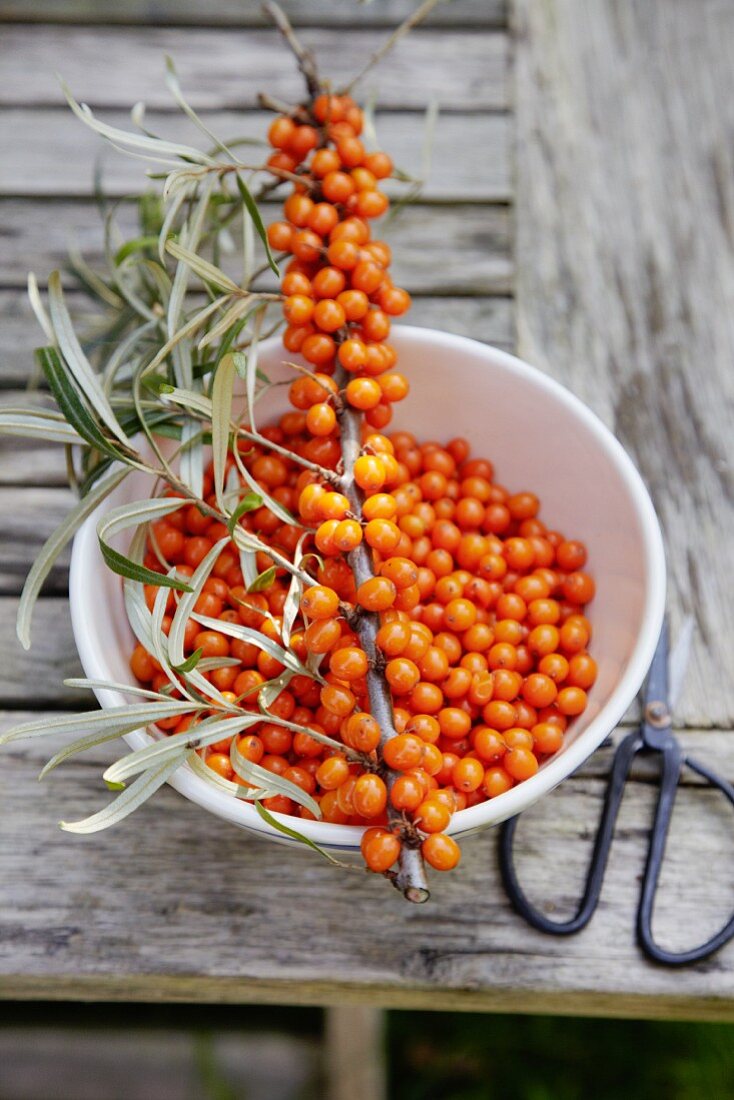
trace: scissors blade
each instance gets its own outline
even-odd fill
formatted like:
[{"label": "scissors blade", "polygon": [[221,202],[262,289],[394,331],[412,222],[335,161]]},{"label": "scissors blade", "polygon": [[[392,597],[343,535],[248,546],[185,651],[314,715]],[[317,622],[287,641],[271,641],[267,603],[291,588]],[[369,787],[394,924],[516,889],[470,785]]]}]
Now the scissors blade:
[{"label": "scissors blade", "polygon": [[669,703],[670,711],[674,710],[680,697],[685,680],[685,676],[691,653],[695,624],[694,616],[686,615],[669,658]]},{"label": "scissors blade", "polygon": [[669,630],[667,616],[663,620],[662,628],[655,652],[652,659],[643,695],[644,707],[648,707],[650,703],[657,702],[663,703],[668,710],[669,690]]}]

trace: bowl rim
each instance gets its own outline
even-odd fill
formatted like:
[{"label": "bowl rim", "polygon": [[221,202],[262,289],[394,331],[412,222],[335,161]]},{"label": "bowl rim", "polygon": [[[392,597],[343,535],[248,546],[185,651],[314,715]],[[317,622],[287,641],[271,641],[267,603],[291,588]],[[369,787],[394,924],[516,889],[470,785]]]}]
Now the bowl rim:
[{"label": "bowl rim", "polygon": [[[624,483],[640,524],[644,548],[647,583],[641,628],[627,665],[609,699],[581,735],[558,756],[546,762],[537,774],[497,797],[456,813],[446,832],[457,835],[492,826],[523,811],[569,776],[586,760],[617,725],[638,692],[649,667],[662,626],[666,594],[666,565],[661,529],[648,492],[634,463],[612,432],[580,399],[555,379],[508,352],[470,338],[428,328],[397,325],[391,338],[398,348],[402,342],[442,347],[447,351],[465,351],[481,357],[547,393],[572,411],[590,430]],[[106,500],[86,519],[73,540],[70,568],[70,607],[73,633],[85,674],[92,679],[111,679],[100,656],[88,641],[85,623],[88,613],[90,565],[101,560],[95,526],[108,505]],[[264,821],[251,804],[214,787],[183,764],[167,781],[181,794],[219,817],[273,839],[284,839],[283,835]],[[364,827],[299,819],[297,830],[316,843],[335,850],[356,851]],[[96,688],[95,694],[102,708],[123,705],[126,700],[122,692]],[[124,737],[130,746],[137,749],[151,742],[151,736],[142,730]],[[281,346],[277,335],[261,343],[261,354],[267,354]],[[293,818],[276,814],[275,818],[292,827]]]}]

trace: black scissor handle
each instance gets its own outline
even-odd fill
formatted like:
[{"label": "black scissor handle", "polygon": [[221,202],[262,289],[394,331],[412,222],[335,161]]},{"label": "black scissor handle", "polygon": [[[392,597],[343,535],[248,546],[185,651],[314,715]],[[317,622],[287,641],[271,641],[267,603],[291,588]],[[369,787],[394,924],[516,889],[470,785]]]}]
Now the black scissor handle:
[{"label": "black scissor handle", "polygon": [[552,921],[530,903],[519,883],[513,857],[513,846],[518,816],[511,818],[501,825],[499,848],[500,870],[506,893],[517,912],[532,926],[546,933],[559,936],[570,935],[583,929],[589,922],[598,904],[615,825],[624,792],[624,787],[633,758],[643,748],[643,738],[638,730],[626,736],[618,746],[607,786],[604,805],[589,866],[584,892],[575,916],[567,921]]},{"label": "black scissor handle", "polygon": [[651,925],[655,899],[679,778],[681,765],[685,764],[723,794],[734,808],[734,787],[703,764],[689,757],[682,757],[676,743],[672,739],[663,752],[663,762],[659,795],[644,875],[637,920],[638,939],[643,950],[652,960],[671,966],[682,966],[708,957],[734,937],[734,914],[724,926],[704,943],[687,951],[673,952],[660,947],[653,938]]}]

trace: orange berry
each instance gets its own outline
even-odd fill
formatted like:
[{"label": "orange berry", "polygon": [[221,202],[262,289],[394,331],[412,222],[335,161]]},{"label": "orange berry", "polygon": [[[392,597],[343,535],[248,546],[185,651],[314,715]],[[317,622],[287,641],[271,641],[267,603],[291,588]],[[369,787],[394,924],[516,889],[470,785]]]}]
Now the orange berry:
[{"label": "orange berry", "polygon": [[318,621],[332,619],[339,609],[339,597],[333,589],[322,585],[313,585],[306,590],[301,598],[300,607],[301,613],[311,619]]},{"label": "orange berry", "polygon": [[306,428],[315,436],[321,437],[330,435],[336,427],[336,415],[332,406],[325,403],[317,403],[309,408],[306,417]]},{"label": "orange berry", "polygon": [[365,773],[357,778],[352,795],[354,807],[357,814],[362,817],[369,818],[377,817],[384,811],[387,801],[387,789],[383,779],[374,773]]},{"label": "orange berry", "polygon": [[419,829],[423,832],[431,834],[438,834],[443,832],[449,824],[451,817],[451,810],[438,798],[429,797],[421,802],[415,812],[414,819]]},{"label": "orange berry", "polygon": [[379,384],[373,379],[363,377],[353,379],[348,382],[345,391],[347,401],[354,407],[363,411],[375,408],[380,402],[382,395]]},{"label": "orange berry", "polygon": [[448,871],[457,866],[460,861],[461,855],[458,844],[450,837],[442,833],[432,833],[423,840],[421,847],[423,857],[430,866],[439,871]]},{"label": "orange berry", "polygon": [[383,873],[391,868],[400,855],[401,843],[398,838],[386,830],[379,828],[370,828],[364,832],[360,845],[361,851],[366,864],[370,870],[376,873]]},{"label": "orange berry", "polygon": [[424,745],[421,739],[414,735],[406,733],[401,733],[391,738],[384,744],[382,752],[383,758],[387,766],[394,770],[403,771],[420,766],[423,757]]},{"label": "orange berry", "polygon": [[385,676],[393,694],[402,695],[410,693],[422,677],[416,664],[408,658],[396,657],[389,661],[385,669]]},{"label": "orange berry", "polygon": [[378,492],[383,486],[385,481],[385,469],[377,456],[364,454],[358,457],[354,463],[353,472],[356,483],[364,491],[370,493]]},{"label": "orange berry", "polygon": [[361,543],[363,536],[362,529],[358,521],[354,520],[346,519],[339,522],[333,534],[333,543],[341,552],[348,553],[355,549]]},{"label": "orange berry", "polygon": [[[365,610],[375,612],[383,611],[393,605],[397,591],[394,584],[385,577],[374,577],[365,581],[358,587],[356,595],[357,601]],[[371,521],[375,523],[384,521]]]},{"label": "orange berry", "polygon": [[389,520],[377,518],[368,522],[365,528],[364,535],[366,542],[373,548],[384,554],[391,554],[398,546],[401,540],[402,534],[396,524]]}]

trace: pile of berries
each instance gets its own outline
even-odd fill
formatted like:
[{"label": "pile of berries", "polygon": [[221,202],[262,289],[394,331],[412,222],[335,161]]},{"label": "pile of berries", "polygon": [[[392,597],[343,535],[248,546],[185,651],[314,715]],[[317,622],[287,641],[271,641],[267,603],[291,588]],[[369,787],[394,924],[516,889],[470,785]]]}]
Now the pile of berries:
[{"label": "pile of berries", "polygon": [[[326,684],[296,675],[270,706],[271,713],[344,742],[343,754],[306,735],[266,721],[238,736],[239,751],[248,759],[292,781],[317,799],[325,822],[366,826],[361,848],[368,867],[380,873],[390,869],[399,855],[402,841],[396,813],[420,833],[424,858],[432,867],[447,871],[459,862],[459,847],[445,831],[454,812],[497,796],[536,773],[540,764],[562,746],[567,722],[583,711],[597,668],[587,649],[592,629],[582,610],[595,594],[583,545],[548,527],[538,518],[539,500],[530,492],[511,493],[494,481],[491,462],[470,456],[466,440],[419,444],[411,433],[376,434],[366,426],[358,477],[364,493],[363,517],[351,518],[348,501],[291,460],[265,447],[242,443],[243,458],[252,477],[279,502],[299,515],[323,561],[312,569],[316,584],[305,589],[289,646],[299,658],[322,654]],[[194,609],[201,614],[250,626],[279,641],[289,576],[281,569],[265,592],[247,593],[234,544],[223,551]],[[186,627],[185,652],[201,649],[205,656],[237,658],[238,664],[204,673],[229,701],[255,710],[258,688],[284,671],[281,664],[256,646],[190,621]],[[161,570],[171,563],[188,576],[227,529],[191,504],[152,526],[146,566]],[[380,615],[377,649],[393,700],[396,735],[380,748],[381,730],[369,711],[366,681],[368,660],[350,620],[356,607]],[[312,435],[300,401],[262,434],[270,441],[335,469],[340,455],[338,436]],[[242,517],[241,524],[290,559],[304,528],[284,523],[264,506]],[[344,552],[364,538],[371,548],[375,576],[357,588]],[[159,689],[168,683],[154,658],[138,645],[130,663],[136,678]],[[227,738],[200,753],[216,773],[235,782]],[[281,795],[264,801],[270,811],[309,818],[309,812]],[[293,388],[318,398],[319,378],[298,378]],[[160,723],[170,733],[189,728],[191,717]],[[209,469],[203,494],[215,506]],[[268,569],[273,560],[261,551],[257,568]],[[177,595],[170,593],[167,616],[173,612]],[[159,589],[147,590],[150,606]]]},{"label": "pile of berries", "polygon": [[[275,151],[267,162],[272,171],[294,177],[294,189],[284,204],[284,220],[271,223],[267,232],[271,249],[290,255],[282,281],[283,311],[287,325],[283,339],[286,350],[299,354],[323,375],[332,375],[337,363],[350,375],[342,396],[350,406],[364,412],[368,423],[379,431],[391,421],[391,404],[405,397],[409,387],[403,375],[392,370],[397,359],[388,339],[392,317],[404,314],[410,306],[410,294],[393,284],[388,272],[392,252],[384,242],[371,239],[370,221],[384,214],[390,202],[378,184],[393,173],[392,161],[384,152],[368,152],[361,138],[364,114],[349,96],[319,95],[301,117],[278,117],[271,125],[268,138]],[[329,436],[336,425],[334,402],[328,393],[321,401],[307,405],[309,430],[316,436]]]},{"label": "pile of berries", "polygon": [[[311,365],[295,376],[288,392],[292,409],[261,432],[262,444],[236,443],[251,480],[298,519],[288,524],[264,504],[238,521],[270,550],[257,553],[257,570],[273,577],[265,591],[248,592],[233,541],[220,555],[195,606],[194,613],[256,629],[280,644],[290,573],[278,563],[292,562],[300,541],[311,584],[305,585],[288,646],[303,663],[318,659],[323,680],[294,674],[269,706],[271,716],[237,736],[237,749],[248,760],[290,781],[317,800],[323,821],[366,827],[360,844],[368,868],[385,874],[399,860],[403,845],[419,846],[427,863],[438,871],[456,867],[461,852],[447,832],[453,813],[500,795],[535,774],[542,762],[561,748],[567,723],[584,710],[597,668],[587,650],[592,627],[582,611],[595,594],[583,544],[547,527],[539,517],[540,502],[532,492],[511,493],[496,482],[490,461],[472,457],[465,439],[420,443],[407,431],[383,434],[392,417],[392,404],[408,395],[408,384],[387,341],[392,317],[406,312],[411,300],[389,277],[390,249],[371,237],[369,223],[389,206],[377,183],[393,173],[390,158],[363,146],[363,114],[349,97],[323,95],[270,125],[270,171],[295,183],[280,220],[267,229],[271,248],[291,255],[282,281],[285,348]],[[184,650],[238,662],[203,673],[230,704],[257,712],[259,690],[285,672],[283,664],[262,648],[188,619]],[[145,565],[190,575],[216,542],[229,534],[225,524],[191,504],[152,526]],[[382,675],[392,705],[393,731],[384,731],[370,711],[368,672]],[[342,468],[342,427],[349,408],[361,412],[361,450],[350,471]],[[227,780],[246,785],[230,763],[231,737],[199,751],[209,768]],[[160,690],[169,683],[154,657],[138,645],[130,662],[136,678]],[[308,819],[310,811],[282,794],[263,801],[269,811]],[[182,732],[200,718],[190,715],[158,723],[167,732]],[[169,631],[178,595],[170,591],[162,630]],[[215,511],[211,467],[205,475],[204,502]],[[361,641],[360,624],[373,625],[369,655]],[[310,734],[325,734],[344,747],[336,750]],[[145,594],[151,608],[159,588],[151,585]],[[302,728],[297,732],[278,723],[279,718]],[[361,583],[354,582],[359,554]]]}]

